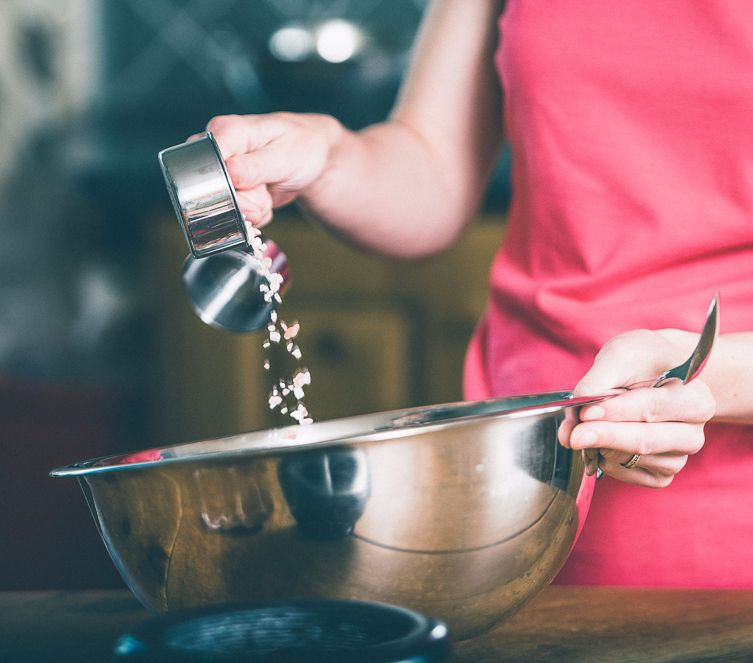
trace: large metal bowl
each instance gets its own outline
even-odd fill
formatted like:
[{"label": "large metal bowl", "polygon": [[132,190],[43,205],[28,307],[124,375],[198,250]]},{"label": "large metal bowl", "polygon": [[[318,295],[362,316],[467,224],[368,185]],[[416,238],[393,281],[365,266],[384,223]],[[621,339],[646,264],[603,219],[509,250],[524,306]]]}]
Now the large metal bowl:
[{"label": "large metal bowl", "polygon": [[395,411],[264,431],[83,462],[52,471],[53,476],[77,476],[114,564],[136,596],[149,608],[158,611],[232,601],[293,599],[322,597],[356,599],[399,604],[445,620],[459,639],[489,628],[522,606],[554,577],[567,557],[584,522],[593,492],[593,477],[586,477],[581,454],[560,446],[555,433],[564,415],[594,398],[576,399],[562,393]]}]

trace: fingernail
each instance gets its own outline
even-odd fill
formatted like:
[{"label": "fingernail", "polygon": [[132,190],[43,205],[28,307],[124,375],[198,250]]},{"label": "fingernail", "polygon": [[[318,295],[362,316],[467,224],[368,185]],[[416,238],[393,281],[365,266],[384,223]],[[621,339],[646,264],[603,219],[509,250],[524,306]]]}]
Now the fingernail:
[{"label": "fingernail", "polygon": [[597,441],[598,437],[595,432],[590,430],[580,431],[576,429],[571,437],[571,441],[575,446],[586,447],[594,446]]},{"label": "fingernail", "polygon": [[581,418],[584,420],[595,420],[602,419],[605,415],[605,409],[600,406],[592,406],[585,409],[582,414]]}]

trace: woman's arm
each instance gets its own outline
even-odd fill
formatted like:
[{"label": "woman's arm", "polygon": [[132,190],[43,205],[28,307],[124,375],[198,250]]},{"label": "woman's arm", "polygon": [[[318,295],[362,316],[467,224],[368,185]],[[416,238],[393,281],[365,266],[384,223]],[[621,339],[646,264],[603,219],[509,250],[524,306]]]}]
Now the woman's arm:
[{"label": "woman's arm", "polygon": [[389,121],[353,133],[329,116],[279,113],[261,116],[223,116],[212,119],[208,126],[218,140],[245,214],[259,226],[271,219],[271,208],[298,199],[312,214],[345,238],[371,249],[401,257],[423,256],[447,248],[475,213],[497,157],[502,139],[501,93],[492,60],[497,41],[496,21],[505,4],[500,0],[438,0],[429,8],[417,42],[413,60],[399,99]]}]

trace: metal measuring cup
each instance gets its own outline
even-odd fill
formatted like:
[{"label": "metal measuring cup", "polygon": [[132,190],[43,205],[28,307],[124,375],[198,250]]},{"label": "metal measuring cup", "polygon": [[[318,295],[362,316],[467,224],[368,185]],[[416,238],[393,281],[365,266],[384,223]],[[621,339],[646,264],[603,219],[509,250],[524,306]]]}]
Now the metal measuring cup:
[{"label": "metal measuring cup", "polygon": [[278,303],[263,291],[271,274],[279,275],[281,292],[289,282],[287,258],[274,242],[262,237],[254,242],[244,221],[218,145],[210,132],[206,132],[197,139],[162,150],[158,156],[169,194],[191,252],[183,265],[182,278],[185,291],[197,315],[206,323],[217,328],[237,332],[250,332],[264,327]]}]

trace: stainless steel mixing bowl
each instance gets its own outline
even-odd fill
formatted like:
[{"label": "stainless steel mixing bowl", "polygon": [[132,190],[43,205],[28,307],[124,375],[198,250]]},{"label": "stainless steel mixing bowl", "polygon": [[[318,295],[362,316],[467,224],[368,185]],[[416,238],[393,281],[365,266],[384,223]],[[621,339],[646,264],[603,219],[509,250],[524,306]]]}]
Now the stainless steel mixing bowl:
[{"label": "stainless steel mixing bowl", "polygon": [[347,598],[398,604],[445,620],[459,639],[489,628],[522,606],[554,577],[566,559],[586,517],[595,479],[585,476],[581,454],[561,447],[555,435],[562,418],[593,398],[574,399],[562,393],[402,410],[258,432],[78,463],[53,471],[53,476],[77,476],[111,557],[130,588],[146,606],[156,611],[233,601],[315,598]]}]

